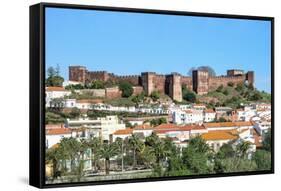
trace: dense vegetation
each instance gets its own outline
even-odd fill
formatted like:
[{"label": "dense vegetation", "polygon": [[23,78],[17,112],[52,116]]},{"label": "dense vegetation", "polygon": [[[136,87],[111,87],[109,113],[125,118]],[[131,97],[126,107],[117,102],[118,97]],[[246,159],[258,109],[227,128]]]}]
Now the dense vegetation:
[{"label": "dense vegetation", "polygon": [[[269,170],[271,167],[271,155],[270,151],[265,149],[259,150],[249,159],[248,150],[250,146],[250,142],[242,142],[235,147],[231,144],[224,144],[217,153],[212,150],[201,137],[195,137],[190,139],[187,147],[181,149],[174,144],[170,138],[161,139],[154,133],[144,139],[134,134],[126,139],[117,138],[114,143],[103,142],[97,138],[92,138],[88,140],[82,139],[80,141],[74,138],[63,138],[58,146],[48,149],[46,153],[46,164],[52,164],[53,172],[51,179],[56,179],[60,176],[75,176],[78,182],[86,174],[83,170],[84,162],[91,157],[92,161],[93,173],[101,173],[101,175],[109,175],[111,171],[119,172],[124,171],[129,171],[143,169],[151,169],[148,177],[171,176],[177,176],[197,174],[225,173],[230,172],[252,171],[259,170]],[[70,161],[70,170],[66,170],[66,161]],[[113,169],[111,161],[116,161]],[[139,172],[133,171],[135,175]]]}]

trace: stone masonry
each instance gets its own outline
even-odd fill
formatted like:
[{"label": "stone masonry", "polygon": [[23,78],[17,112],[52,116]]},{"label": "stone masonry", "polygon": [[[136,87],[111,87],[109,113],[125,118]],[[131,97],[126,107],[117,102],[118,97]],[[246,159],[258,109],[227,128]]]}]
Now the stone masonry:
[{"label": "stone masonry", "polygon": [[241,83],[246,83],[254,85],[254,71],[249,71],[245,74],[243,70],[232,69],[227,71],[227,75],[219,76],[209,76],[209,73],[206,71],[198,70],[194,70],[191,77],[182,75],[177,73],[173,73],[166,75],[161,75],[154,72],[144,72],[139,75],[118,76],[112,73],[108,73],[107,71],[89,71],[83,66],[69,66],[69,80],[83,83],[87,83],[91,82],[95,80],[100,80],[105,82],[109,80],[113,82],[128,81],[134,86],[138,87],[138,93],[142,90],[149,96],[153,91],[157,91],[160,93],[169,95],[172,99],[178,101],[182,101],[182,85],[200,95],[206,94],[210,91],[214,90],[221,85],[226,86],[230,81],[235,85]]}]

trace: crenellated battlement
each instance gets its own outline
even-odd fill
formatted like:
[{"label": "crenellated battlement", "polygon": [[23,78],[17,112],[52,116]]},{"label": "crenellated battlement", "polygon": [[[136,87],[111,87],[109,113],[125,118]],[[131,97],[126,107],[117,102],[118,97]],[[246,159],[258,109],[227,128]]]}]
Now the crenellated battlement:
[{"label": "crenellated battlement", "polygon": [[[254,72],[250,71],[246,73],[242,70],[235,69],[227,70],[227,75],[215,76],[209,76],[209,73],[207,71],[197,70],[193,71],[192,76],[184,76],[179,73],[175,72],[168,74],[158,74],[155,72],[143,72],[139,75],[117,75],[113,73],[109,73],[106,71],[89,71],[83,66],[69,66],[69,80],[78,82],[87,83],[96,80],[106,81],[110,80],[115,82],[126,81],[130,82],[132,85],[142,87],[146,94],[150,95],[153,91],[157,91],[168,95],[176,100],[181,101],[181,96],[182,86],[183,86],[199,94],[204,94],[222,85],[225,86],[230,82],[234,84],[242,83],[247,82],[254,85]],[[141,89],[137,90],[140,91]]]}]

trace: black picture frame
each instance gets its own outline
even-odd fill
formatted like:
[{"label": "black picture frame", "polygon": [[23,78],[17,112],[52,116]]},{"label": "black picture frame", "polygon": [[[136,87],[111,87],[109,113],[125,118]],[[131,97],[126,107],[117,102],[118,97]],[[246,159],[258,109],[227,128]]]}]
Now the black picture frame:
[{"label": "black picture frame", "polygon": [[[265,174],[270,174],[274,173],[274,18],[270,17],[226,14],[208,13],[178,11],[130,8],[118,7],[112,7],[80,5],[48,3],[40,3],[35,5],[30,6],[30,83],[30,95],[29,99],[30,109],[30,114],[29,151],[29,184],[36,187],[41,188],[66,187],[71,186],[81,186],[90,185],[130,183],[136,182],[159,181],[201,178],[237,176]],[[114,11],[121,12],[144,13],[160,14],[169,15],[193,16],[204,17],[225,18],[242,19],[271,21],[271,95],[272,105],[271,109],[272,121],[272,153],[271,151],[272,166],[271,170],[248,172],[244,172],[200,175],[196,175],[171,177],[152,178],[123,180],[116,180],[92,182],[63,183],[59,184],[45,184],[45,131],[44,127],[45,113],[45,7],[62,8],[91,10]]]}]

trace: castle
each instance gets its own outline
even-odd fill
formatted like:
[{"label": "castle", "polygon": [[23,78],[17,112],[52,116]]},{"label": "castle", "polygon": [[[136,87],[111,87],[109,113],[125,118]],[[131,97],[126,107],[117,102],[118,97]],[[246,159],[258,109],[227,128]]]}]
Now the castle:
[{"label": "castle", "polygon": [[100,80],[105,82],[109,80],[113,82],[127,81],[131,83],[135,88],[133,89],[139,92],[143,91],[149,96],[153,91],[157,91],[161,93],[169,95],[172,99],[178,101],[182,101],[182,85],[200,95],[206,94],[210,91],[217,89],[220,85],[227,86],[230,81],[235,85],[241,83],[246,83],[254,85],[254,72],[249,70],[246,74],[242,70],[232,69],[227,71],[227,75],[221,76],[210,76],[208,71],[200,70],[194,70],[191,77],[189,76],[184,76],[178,73],[173,73],[166,75],[161,75],[154,72],[144,72],[139,75],[119,76],[112,73],[108,73],[107,71],[88,71],[86,67],[82,66],[69,66],[69,80],[84,83],[88,83],[94,80]]}]

